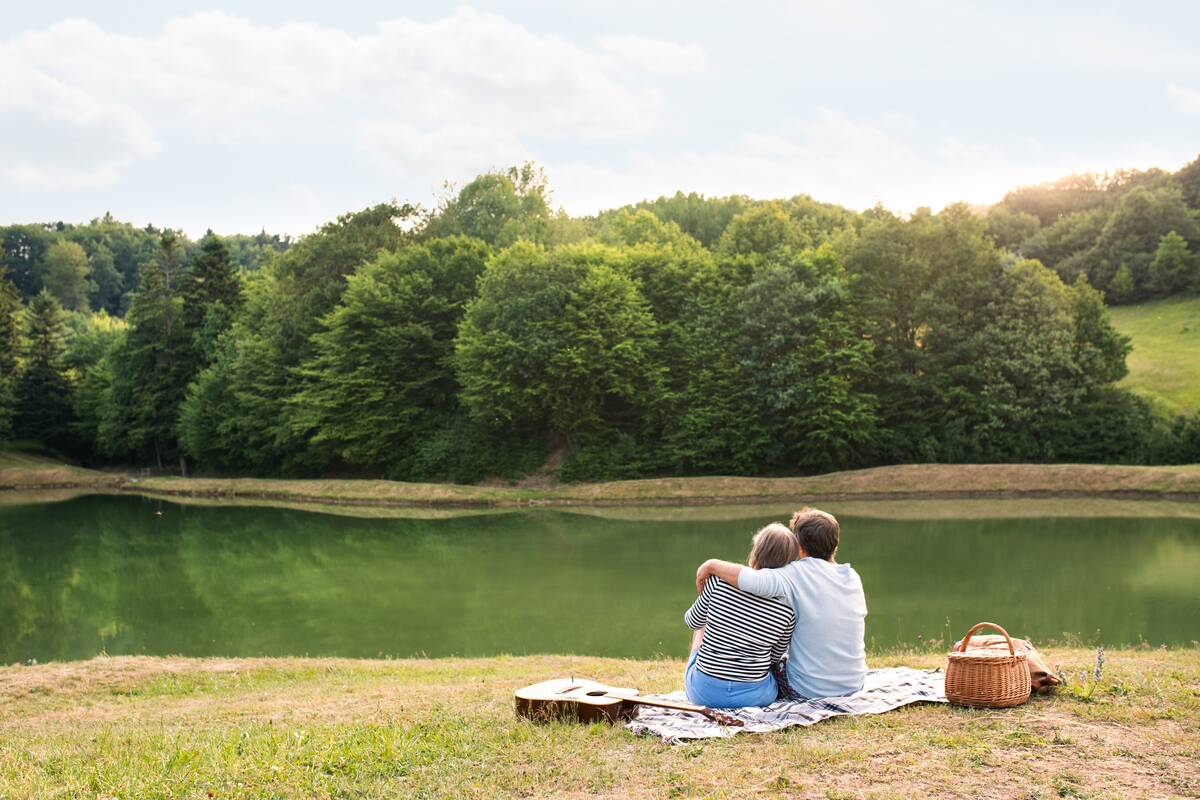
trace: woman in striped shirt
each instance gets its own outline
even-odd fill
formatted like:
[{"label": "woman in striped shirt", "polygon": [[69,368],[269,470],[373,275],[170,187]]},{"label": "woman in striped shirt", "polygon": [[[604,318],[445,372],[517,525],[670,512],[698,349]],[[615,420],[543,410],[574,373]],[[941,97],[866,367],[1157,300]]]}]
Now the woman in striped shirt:
[{"label": "woman in striped shirt", "polygon": [[[777,599],[763,598],[743,592],[713,576],[709,578],[699,596],[683,618],[691,629],[703,632],[700,646],[692,652],[685,674],[685,685],[689,701],[714,708],[727,708],[768,705],[776,700],[779,690],[771,668],[786,655],[795,623],[795,615],[790,606]],[[776,523],[760,530],[754,537],[748,563],[754,569],[779,568],[796,559],[799,554],[798,541],[786,526]]]}]

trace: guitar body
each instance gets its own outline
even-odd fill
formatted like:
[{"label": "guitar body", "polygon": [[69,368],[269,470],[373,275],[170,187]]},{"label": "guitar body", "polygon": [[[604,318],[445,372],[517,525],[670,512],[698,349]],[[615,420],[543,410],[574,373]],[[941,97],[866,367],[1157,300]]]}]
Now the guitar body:
[{"label": "guitar body", "polygon": [[702,706],[641,696],[636,689],[611,687],[594,681],[576,678],[560,679],[547,680],[515,691],[515,707],[518,715],[538,721],[567,720],[587,723],[603,721],[614,722],[631,717],[637,705],[648,705],[698,713],[723,725],[740,726],[744,723],[735,717]]},{"label": "guitar body", "polygon": [[614,688],[597,682],[584,679],[551,679],[515,691],[516,711],[518,715],[539,721],[556,720],[569,720],[587,723],[600,721],[615,722],[632,716],[635,705],[627,699],[638,695],[638,690]]}]

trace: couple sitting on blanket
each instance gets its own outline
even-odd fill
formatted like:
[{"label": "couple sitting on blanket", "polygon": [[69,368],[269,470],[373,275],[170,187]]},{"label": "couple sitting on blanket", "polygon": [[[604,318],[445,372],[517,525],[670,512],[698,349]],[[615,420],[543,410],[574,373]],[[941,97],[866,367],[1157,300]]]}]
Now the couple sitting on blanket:
[{"label": "couple sitting on blanket", "polygon": [[866,672],[864,632],[867,611],[861,579],[849,565],[835,562],[840,533],[838,521],[826,512],[806,507],[792,517],[790,528],[775,522],[755,534],[747,566],[712,559],[699,566],[696,579],[699,596],[685,615],[685,623],[696,631],[684,681],[690,701],[713,708],[765,706],[781,698],[791,699],[847,696],[861,690]]}]

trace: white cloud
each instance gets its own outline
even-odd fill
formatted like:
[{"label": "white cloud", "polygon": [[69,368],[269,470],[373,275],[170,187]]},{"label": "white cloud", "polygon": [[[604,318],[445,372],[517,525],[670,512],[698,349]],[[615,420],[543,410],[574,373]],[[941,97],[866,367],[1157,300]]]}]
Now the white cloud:
[{"label": "white cloud", "polygon": [[1171,84],[1167,88],[1168,94],[1178,111],[1187,115],[1200,115],[1200,90]]},{"label": "white cloud", "polygon": [[107,185],[115,180],[120,170],[137,160],[155,154],[161,145],[152,129],[134,109],[106,102],[20,62],[17,58],[0,51],[0,183],[21,187],[65,190]]},{"label": "white cloud", "polygon": [[684,75],[703,71],[706,65],[706,57],[703,49],[697,44],[683,44],[640,36],[598,36],[597,43],[601,49],[652,73],[671,75]]},{"label": "white cloud", "polygon": [[0,65],[14,65],[0,76],[0,112],[9,118],[0,130],[0,153],[6,157],[0,180],[53,187],[101,184],[115,180],[124,167],[157,151],[165,134],[178,133],[200,142],[272,144],[305,138],[315,128],[327,133],[339,115],[356,141],[385,166],[419,170],[432,165],[459,174],[464,167],[447,156],[473,154],[470,163],[527,151],[526,140],[621,138],[646,133],[659,122],[661,102],[657,92],[625,79],[608,51],[579,46],[557,36],[537,34],[499,16],[462,9],[429,23],[403,19],[381,22],[375,31],[360,36],[313,24],[260,25],[223,13],[202,13],[171,20],[152,36],[120,36],[85,20],[68,20],[0,43]]}]

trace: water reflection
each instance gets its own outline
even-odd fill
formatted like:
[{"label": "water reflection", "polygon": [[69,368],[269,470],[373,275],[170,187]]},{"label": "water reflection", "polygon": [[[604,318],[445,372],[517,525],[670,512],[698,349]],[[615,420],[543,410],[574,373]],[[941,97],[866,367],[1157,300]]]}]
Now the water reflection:
[{"label": "water reflection", "polygon": [[[127,496],[93,496],[56,503],[0,507],[0,662],[82,658],[101,652],[194,655],[300,655],[381,656],[565,652],[620,656],[683,655],[687,637],[679,618],[693,596],[691,576],[702,557],[744,558],[752,530],[782,510],[745,508],[736,518],[628,519],[539,511],[440,519],[372,519],[257,507],[191,507]],[[977,620],[991,618],[1039,641],[1075,634],[1088,641],[1184,644],[1200,637],[1200,519],[1185,517],[952,519],[843,516],[842,560],[855,564],[868,588],[868,642],[875,650],[960,632]]]}]

